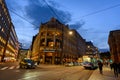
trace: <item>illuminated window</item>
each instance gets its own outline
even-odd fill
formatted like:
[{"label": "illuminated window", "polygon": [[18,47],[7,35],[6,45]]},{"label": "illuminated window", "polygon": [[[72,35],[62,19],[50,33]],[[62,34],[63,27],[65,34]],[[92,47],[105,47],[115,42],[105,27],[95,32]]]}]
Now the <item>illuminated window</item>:
[{"label": "illuminated window", "polygon": [[43,32],[42,31],[41,36],[45,36],[45,32]]},{"label": "illuminated window", "polygon": [[53,42],[49,42],[49,46],[52,47],[54,46],[54,43]]},{"label": "illuminated window", "polygon": [[49,39],[51,38],[47,39],[47,46],[49,46],[50,48],[51,42],[53,42],[53,39]]},{"label": "illuminated window", "polygon": [[53,36],[53,34],[51,33],[47,33],[48,36]]},{"label": "illuminated window", "polygon": [[45,39],[41,39],[40,43],[41,41],[41,45],[39,46],[45,46]]},{"label": "illuminated window", "polygon": [[4,31],[3,27],[1,31],[4,32]]},{"label": "illuminated window", "polygon": [[90,46],[86,46],[89,48],[90,48]]},{"label": "illuminated window", "polygon": [[0,24],[0,26],[0,31],[2,28]]},{"label": "illuminated window", "polygon": [[2,19],[1,17],[2,21],[4,20],[3,16]]},{"label": "illuminated window", "polygon": [[3,21],[5,25],[5,23],[7,22]]}]

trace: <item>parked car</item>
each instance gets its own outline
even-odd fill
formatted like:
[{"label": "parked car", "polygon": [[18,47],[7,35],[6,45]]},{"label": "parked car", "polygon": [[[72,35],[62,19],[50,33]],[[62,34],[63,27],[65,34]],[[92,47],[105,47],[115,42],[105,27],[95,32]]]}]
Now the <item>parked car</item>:
[{"label": "parked car", "polygon": [[20,68],[27,68],[25,69],[30,68],[35,68],[37,65],[38,64],[34,61],[30,59],[24,59],[22,60],[21,60],[19,64],[20,66]]},{"label": "parked car", "polygon": [[83,67],[86,69],[93,69],[97,68],[97,65],[91,62],[83,62]]},{"label": "parked car", "polygon": [[68,62],[64,64],[66,65],[64,66],[72,67],[70,66],[74,66],[73,62]]}]

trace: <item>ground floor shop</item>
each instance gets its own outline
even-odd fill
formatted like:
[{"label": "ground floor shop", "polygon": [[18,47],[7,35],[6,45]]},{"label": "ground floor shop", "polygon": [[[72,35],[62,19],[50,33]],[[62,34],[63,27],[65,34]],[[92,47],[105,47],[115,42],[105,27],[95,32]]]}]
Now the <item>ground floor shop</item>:
[{"label": "ground floor shop", "polygon": [[76,62],[78,58],[77,57],[79,56],[75,56],[62,54],[59,52],[42,52],[33,58],[31,59],[35,59],[33,60],[38,61],[42,64],[63,64],[67,62]]}]

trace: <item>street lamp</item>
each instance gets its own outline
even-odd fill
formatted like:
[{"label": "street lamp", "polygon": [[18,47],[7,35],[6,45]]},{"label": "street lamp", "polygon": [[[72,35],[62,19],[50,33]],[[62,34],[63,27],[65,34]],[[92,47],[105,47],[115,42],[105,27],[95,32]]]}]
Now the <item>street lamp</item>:
[{"label": "street lamp", "polygon": [[[69,30],[71,31],[68,31],[68,36],[72,36],[73,35],[73,31]],[[70,42],[70,54],[72,50],[71,51],[72,46],[71,48],[72,41],[71,43],[71,37],[68,39],[70,39],[69,44]],[[70,56],[70,60],[71,62],[71,58]]]},{"label": "street lamp", "polygon": [[71,31],[69,31],[69,35],[72,35],[74,33]]}]

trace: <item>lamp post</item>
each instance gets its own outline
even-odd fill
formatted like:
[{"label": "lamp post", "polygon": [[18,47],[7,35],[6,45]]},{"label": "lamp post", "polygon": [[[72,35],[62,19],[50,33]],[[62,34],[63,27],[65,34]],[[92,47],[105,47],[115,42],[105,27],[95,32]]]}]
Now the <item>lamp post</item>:
[{"label": "lamp post", "polygon": [[[68,35],[70,36],[74,35],[73,34],[73,31],[69,30],[71,31],[68,31]],[[71,45],[72,41],[71,43],[71,37],[70,38],[70,42],[69,40],[70,46],[70,56],[71,54]],[[71,55],[70,57],[70,62],[71,60]]]}]

